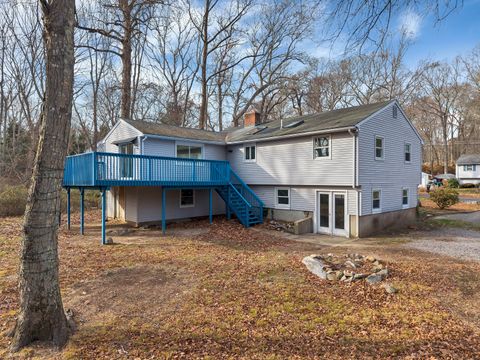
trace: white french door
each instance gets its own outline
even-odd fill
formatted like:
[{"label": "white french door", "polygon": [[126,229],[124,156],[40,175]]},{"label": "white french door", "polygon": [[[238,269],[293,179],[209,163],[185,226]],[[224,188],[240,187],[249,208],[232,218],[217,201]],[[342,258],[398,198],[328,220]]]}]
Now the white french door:
[{"label": "white french door", "polygon": [[317,207],[318,211],[317,224],[318,232],[321,233],[330,234],[340,236],[348,236],[347,226],[346,205],[346,196],[345,192],[317,192]]}]

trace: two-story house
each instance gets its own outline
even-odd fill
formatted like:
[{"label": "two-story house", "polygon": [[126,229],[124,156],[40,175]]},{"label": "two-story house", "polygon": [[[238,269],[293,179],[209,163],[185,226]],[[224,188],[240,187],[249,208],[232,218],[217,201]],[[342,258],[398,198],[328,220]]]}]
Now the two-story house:
[{"label": "two-story house", "polygon": [[262,123],[257,112],[245,114],[244,127],[217,132],[177,127],[140,121],[120,120],[102,140],[99,148],[102,152],[78,155],[67,159],[64,187],[99,188],[104,192],[105,216],[122,219],[137,225],[162,221],[164,230],[166,221],[191,217],[233,213],[246,227],[263,221],[264,212],[273,218],[291,221],[307,217],[313,218],[313,232],[353,237],[369,235],[386,227],[406,224],[416,219],[417,187],[421,180],[421,138],[396,101],[389,101]]},{"label": "two-story house", "polygon": [[460,156],[456,162],[456,177],[461,185],[468,184],[480,184],[480,154],[465,154]]}]

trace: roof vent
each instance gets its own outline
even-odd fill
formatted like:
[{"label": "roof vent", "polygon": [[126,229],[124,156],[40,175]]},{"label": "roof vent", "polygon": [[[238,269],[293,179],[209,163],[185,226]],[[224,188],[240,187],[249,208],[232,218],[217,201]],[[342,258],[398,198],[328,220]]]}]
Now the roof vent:
[{"label": "roof vent", "polygon": [[293,128],[298,126],[304,123],[304,120],[298,120],[283,126],[283,128]]}]

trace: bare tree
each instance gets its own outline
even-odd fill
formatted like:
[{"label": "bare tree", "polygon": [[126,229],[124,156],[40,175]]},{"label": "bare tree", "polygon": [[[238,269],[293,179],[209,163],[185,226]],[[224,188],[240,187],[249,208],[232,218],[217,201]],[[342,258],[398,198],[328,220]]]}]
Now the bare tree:
[{"label": "bare tree", "polygon": [[41,128],[31,185],[25,215],[19,278],[20,300],[20,308],[15,328],[12,349],[16,351],[36,340],[49,341],[58,346],[63,346],[68,339],[69,333],[66,316],[64,312],[60,290],[58,272],[58,241],[57,234],[64,160],[67,152],[73,93],[75,0],[40,0],[43,15],[46,56],[46,84],[43,111],[41,117]]},{"label": "bare tree", "polygon": [[[162,0],[101,0],[100,5],[101,9],[97,12],[89,14],[94,20],[96,25],[92,26],[78,22],[77,28],[93,33],[97,33],[110,39],[113,41],[113,46],[105,48],[93,46],[89,44],[79,44],[83,47],[89,47],[96,51],[104,52],[108,52],[121,58],[122,64],[122,72],[121,85],[122,91],[121,116],[127,118],[132,117],[132,73],[134,70],[133,54],[135,41],[141,43],[147,32],[149,23],[153,19],[155,7],[160,4],[164,4]],[[143,56],[143,52],[139,52],[136,57]],[[144,48],[140,46],[137,50]]]}]

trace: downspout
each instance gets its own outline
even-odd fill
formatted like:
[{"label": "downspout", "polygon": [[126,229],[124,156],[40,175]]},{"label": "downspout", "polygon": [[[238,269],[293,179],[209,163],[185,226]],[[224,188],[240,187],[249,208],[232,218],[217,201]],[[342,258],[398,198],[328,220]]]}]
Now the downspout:
[{"label": "downspout", "polygon": [[[354,129],[349,129],[348,132],[353,138],[353,175],[352,188],[357,189],[358,179],[358,151],[357,149],[358,143],[357,139],[358,135],[358,128],[355,127]],[[357,213],[356,230],[357,238],[359,235],[360,210],[361,203],[360,198],[361,194],[358,190],[356,191],[357,203]]]},{"label": "downspout", "polygon": [[352,188],[356,189],[357,185],[357,162],[358,164],[357,157],[357,138],[358,130],[359,129],[355,128],[353,129],[349,129],[348,132],[353,138],[353,171]]}]

